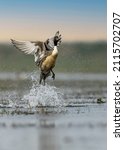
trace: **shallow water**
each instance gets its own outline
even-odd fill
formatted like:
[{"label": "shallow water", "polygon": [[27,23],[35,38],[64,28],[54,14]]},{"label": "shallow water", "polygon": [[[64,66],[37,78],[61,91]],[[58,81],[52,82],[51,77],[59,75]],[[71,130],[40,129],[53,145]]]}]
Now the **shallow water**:
[{"label": "shallow water", "polygon": [[[13,74],[9,74],[3,77],[1,73],[0,78],[0,140],[0,150],[35,150],[59,150],[57,149],[64,150],[103,150],[107,149],[106,146],[106,135],[107,137],[106,128],[106,89],[106,75],[102,74],[79,74],[81,75],[73,74],[58,74],[55,81],[48,80],[46,86],[38,86],[38,75],[37,72],[29,74],[19,74],[12,78]],[[104,103],[97,103],[98,98],[102,99]]]}]

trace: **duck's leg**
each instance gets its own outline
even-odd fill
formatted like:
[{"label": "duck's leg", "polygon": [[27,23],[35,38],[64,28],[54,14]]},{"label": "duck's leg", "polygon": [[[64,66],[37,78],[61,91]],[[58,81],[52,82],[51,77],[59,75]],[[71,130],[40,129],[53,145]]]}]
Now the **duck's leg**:
[{"label": "duck's leg", "polygon": [[43,86],[45,86],[45,81],[46,77],[44,75],[43,80]]},{"label": "duck's leg", "polygon": [[40,76],[39,84],[41,84],[43,77],[43,73],[41,71]]},{"label": "duck's leg", "polygon": [[39,85],[40,83],[41,85],[41,83],[43,79],[43,84],[45,87],[45,83],[46,75],[45,74],[41,72],[40,77]]},{"label": "duck's leg", "polygon": [[44,85],[45,85],[45,81],[47,77],[51,75],[51,71],[50,73],[51,70],[50,69],[47,73],[43,74]]},{"label": "duck's leg", "polygon": [[53,81],[55,78],[55,74],[51,68],[52,75]]},{"label": "duck's leg", "polygon": [[46,78],[50,75],[50,71],[46,73],[44,73],[41,71],[39,84],[41,84],[41,83],[43,79],[43,83],[44,87],[45,85],[46,81],[45,83]]}]

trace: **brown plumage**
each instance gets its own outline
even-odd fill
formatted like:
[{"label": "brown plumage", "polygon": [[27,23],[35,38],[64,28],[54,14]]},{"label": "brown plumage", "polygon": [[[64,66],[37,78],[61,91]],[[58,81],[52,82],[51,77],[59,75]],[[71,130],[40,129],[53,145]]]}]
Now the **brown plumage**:
[{"label": "brown plumage", "polygon": [[53,38],[46,40],[46,42],[34,41],[36,42],[28,41],[19,41],[11,39],[11,41],[15,47],[26,54],[30,54],[34,55],[35,60],[34,60],[36,65],[40,68],[41,72],[40,76],[40,80],[39,82],[41,85],[42,79],[43,81],[43,85],[45,85],[45,81],[47,77],[51,75],[52,72],[52,78],[55,79],[55,74],[52,69],[54,68],[58,54],[58,48],[56,48],[60,45],[61,41],[61,36],[58,31]]},{"label": "brown plumage", "polygon": [[55,46],[53,51],[46,56],[43,61],[40,62],[39,66],[41,70],[40,81],[39,80],[40,85],[43,79],[43,83],[45,86],[45,80],[52,72],[52,78],[55,79],[55,75],[52,69],[54,68],[58,54],[58,50],[56,46]]}]

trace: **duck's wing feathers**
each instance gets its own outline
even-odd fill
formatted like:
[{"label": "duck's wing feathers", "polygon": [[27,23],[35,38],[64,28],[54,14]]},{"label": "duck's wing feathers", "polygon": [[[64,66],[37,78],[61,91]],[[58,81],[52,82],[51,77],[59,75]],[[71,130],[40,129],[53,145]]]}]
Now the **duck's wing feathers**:
[{"label": "duck's wing feathers", "polygon": [[34,53],[38,50],[39,46],[38,45],[37,46],[35,42],[25,41],[20,41],[11,39],[11,41],[15,47],[26,54],[30,54],[34,55]]},{"label": "duck's wing feathers", "polygon": [[47,51],[45,47],[44,42],[36,41],[33,42],[29,41],[20,41],[11,39],[11,41],[15,47],[21,51],[26,54],[29,54],[34,55],[34,60],[37,66],[38,64],[39,66],[39,62],[44,61],[42,60],[46,59],[46,57],[50,55],[51,51],[52,50],[48,51]]}]

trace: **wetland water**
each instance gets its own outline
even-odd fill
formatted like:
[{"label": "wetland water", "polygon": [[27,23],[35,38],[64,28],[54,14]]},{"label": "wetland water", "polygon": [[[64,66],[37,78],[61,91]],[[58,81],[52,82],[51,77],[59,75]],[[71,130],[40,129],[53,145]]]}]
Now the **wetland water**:
[{"label": "wetland water", "polygon": [[[55,150],[106,150],[107,142],[107,110],[106,106],[107,96],[106,74],[56,74],[56,80],[54,81],[48,80],[46,87],[38,85],[38,72],[26,74],[26,73],[19,74],[7,73],[0,73],[0,150]],[[103,99],[104,103],[97,103],[98,98]]]}]

